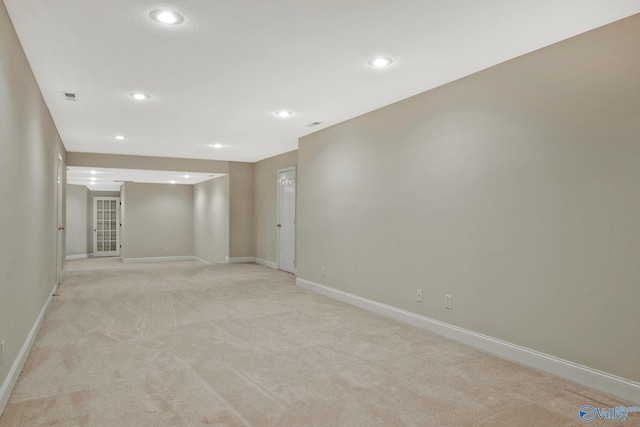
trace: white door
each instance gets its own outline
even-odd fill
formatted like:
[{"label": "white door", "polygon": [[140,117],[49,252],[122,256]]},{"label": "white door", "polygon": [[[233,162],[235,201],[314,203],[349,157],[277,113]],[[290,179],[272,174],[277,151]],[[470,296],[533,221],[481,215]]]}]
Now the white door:
[{"label": "white door", "polygon": [[56,244],[56,280],[55,284],[59,285],[61,281],[63,253],[62,249],[63,245],[63,235],[65,228],[63,221],[62,208],[63,210],[62,190],[63,180],[62,157],[59,152],[57,155],[57,167],[56,172],[57,176],[56,185],[56,223],[57,227]]},{"label": "white door", "polygon": [[93,197],[93,257],[114,256],[119,256],[120,252],[120,243],[119,228],[120,218],[120,197]]},{"label": "white door", "polygon": [[281,170],[278,171],[278,205],[277,220],[278,242],[278,269],[292,273],[295,273],[295,210],[296,188],[296,172],[295,167]]}]

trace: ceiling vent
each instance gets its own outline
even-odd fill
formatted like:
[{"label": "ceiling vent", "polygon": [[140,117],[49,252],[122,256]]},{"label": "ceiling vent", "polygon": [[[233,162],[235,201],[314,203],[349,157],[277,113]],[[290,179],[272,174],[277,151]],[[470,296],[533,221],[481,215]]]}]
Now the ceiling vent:
[{"label": "ceiling vent", "polygon": [[76,94],[68,92],[63,92],[63,94],[66,100],[75,102],[76,100]]},{"label": "ceiling vent", "polygon": [[322,122],[313,122],[309,124],[308,123],[307,127],[314,127],[318,125],[322,124]]}]

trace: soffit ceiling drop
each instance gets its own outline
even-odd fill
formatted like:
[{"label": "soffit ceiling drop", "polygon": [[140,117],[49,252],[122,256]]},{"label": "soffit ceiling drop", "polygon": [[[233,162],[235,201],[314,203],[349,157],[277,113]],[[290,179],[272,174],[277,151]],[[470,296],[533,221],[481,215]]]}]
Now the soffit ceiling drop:
[{"label": "soffit ceiling drop", "polygon": [[125,182],[146,183],[180,185],[193,185],[223,176],[225,174],[176,171],[138,170],[126,169],[85,167],[67,166],[67,184],[82,185],[93,191],[120,191],[121,185]]},{"label": "soffit ceiling drop", "polygon": [[[28,59],[67,150],[81,152],[208,159],[252,162],[296,149],[300,137],[452,81],[526,53],[640,12],[640,2],[633,0],[500,0],[474,1],[446,0],[394,1],[390,0],[322,1],[243,0],[225,1],[177,0],[173,1],[129,0],[4,0]],[[150,12],[164,7],[180,13],[185,20],[179,25],[164,25],[151,19]],[[375,69],[366,62],[379,55],[394,59],[390,67]],[[137,91],[151,96],[140,102],[130,97]],[[295,113],[283,119],[273,114],[278,109]],[[68,102],[63,93],[76,93],[76,102]]]}]

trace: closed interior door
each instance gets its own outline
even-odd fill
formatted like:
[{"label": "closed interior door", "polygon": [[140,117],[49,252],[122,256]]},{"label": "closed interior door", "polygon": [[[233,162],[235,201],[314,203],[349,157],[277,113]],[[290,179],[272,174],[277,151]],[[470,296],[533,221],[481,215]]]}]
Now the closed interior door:
[{"label": "closed interior door", "polygon": [[278,269],[292,273],[295,273],[295,210],[296,188],[296,179],[295,168],[290,168],[278,171],[278,221],[277,225],[278,233]]},{"label": "closed interior door", "polygon": [[93,227],[93,257],[116,256],[120,255],[119,231],[120,221],[120,197],[94,197],[93,200]]},{"label": "closed interior door", "polygon": [[63,182],[62,156],[59,152],[57,155],[57,165],[56,172],[57,176],[56,185],[56,223],[57,227],[56,244],[56,278],[55,284],[59,285],[62,277],[63,251],[63,234],[65,230],[65,226],[63,222],[62,208],[63,208],[62,188]]}]

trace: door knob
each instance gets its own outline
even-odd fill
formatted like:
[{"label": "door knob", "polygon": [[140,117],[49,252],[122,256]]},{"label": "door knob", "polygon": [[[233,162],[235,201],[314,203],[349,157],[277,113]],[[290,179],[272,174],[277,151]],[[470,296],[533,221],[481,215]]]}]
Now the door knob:
[{"label": "door knob", "polygon": [[281,224],[277,224],[277,227],[280,228],[281,226]]},{"label": "door knob", "polygon": [[64,226],[60,226],[59,225],[58,230],[65,230],[65,227]]}]

